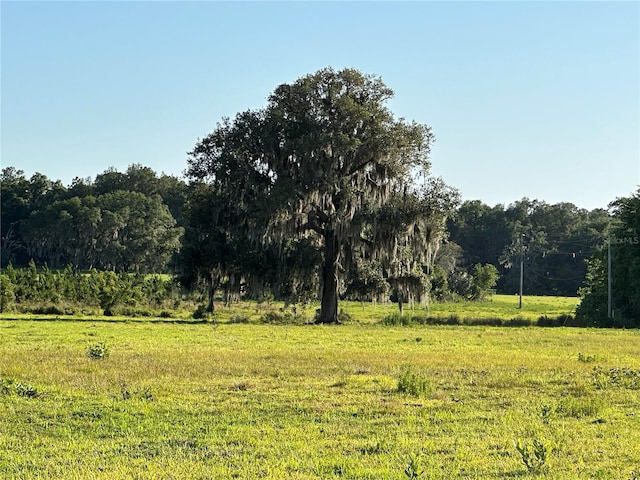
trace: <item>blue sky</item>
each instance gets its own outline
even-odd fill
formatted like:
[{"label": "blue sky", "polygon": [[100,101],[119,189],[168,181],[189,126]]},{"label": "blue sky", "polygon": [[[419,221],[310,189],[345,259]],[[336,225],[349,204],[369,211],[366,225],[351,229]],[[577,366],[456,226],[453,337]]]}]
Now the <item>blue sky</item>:
[{"label": "blue sky", "polygon": [[13,166],[30,175],[37,171],[67,184],[75,177],[94,177],[111,166],[122,171],[135,162],[169,174],[181,175],[186,166],[186,153],[225,116],[263,107],[275,87],[327,66],[352,67],[381,77],[396,93],[389,106],[396,116],[431,125],[437,138],[432,153],[432,172],[460,190],[464,200],[478,199],[488,204],[508,204],[525,197],[553,203],[567,201],[584,208],[605,208],[610,201],[635,191],[640,183],[640,2],[162,2],[27,2],[1,1],[1,113],[2,167]]}]

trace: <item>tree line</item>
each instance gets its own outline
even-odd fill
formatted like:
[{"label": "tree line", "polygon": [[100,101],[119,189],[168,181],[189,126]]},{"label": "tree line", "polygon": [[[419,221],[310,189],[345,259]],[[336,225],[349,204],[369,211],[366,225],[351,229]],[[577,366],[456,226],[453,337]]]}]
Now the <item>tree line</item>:
[{"label": "tree line", "polygon": [[69,264],[76,270],[100,269],[121,272],[166,272],[168,262],[180,247],[182,209],[186,196],[186,185],[182,179],[164,175],[158,176],[151,168],[132,164],[124,174],[111,169],[96,176],[95,180],[76,178],[67,188],[59,181],[53,181],[38,173],[27,179],[22,171],[12,167],[3,168],[1,176],[1,219],[2,237],[0,247],[2,265],[26,266],[31,259],[41,265],[46,263],[50,268],[63,268]]},{"label": "tree line", "polygon": [[542,201],[524,198],[507,206],[499,204],[491,207],[479,201],[466,201],[457,209],[455,217],[450,218],[447,225],[449,234],[441,262],[448,267],[448,274],[453,277],[453,281],[461,281],[455,271],[460,267],[463,276],[470,266],[478,263],[495,265],[500,276],[496,288],[500,293],[515,293],[519,291],[521,264],[523,271],[525,293],[532,295],[546,295],[575,296],[583,285],[587,271],[587,261],[602,246],[612,219],[606,209],[585,210],[570,203],[548,204]]},{"label": "tree line", "polygon": [[[143,165],[132,165],[123,173],[110,169],[92,179],[74,179],[68,187],[37,173],[30,178],[12,166],[2,169],[1,266],[25,267],[31,261],[49,268],[77,271],[94,269],[123,273],[172,273],[183,287],[207,292],[207,310],[212,311],[217,291],[228,301],[241,297],[282,299],[294,303],[320,298],[317,322],[337,322],[339,299],[397,301],[401,310],[404,303],[457,299],[484,299],[490,292],[517,293],[522,268],[525,294],[600,296],[602,254],[610,227],[629,236],[638,228],[631,206],[638,196],[617,200],[611,213],[603,209],[588,211],[569,203],[551,204],[525,198],[509,205],[488,206],[479,201],[460,202],[459,192],[430,174],[430,148],[435,138],[429,126],[396,118],[386,105],[393,93],[380,78],[351,69],[337,71],[327,68],[275,88],[263,109],[245,111],[222,121],[188,153],[185,179],[156,173]],[[637,250],[630,246],[613,257],[616,266],[633,258]],[[634,303],[617,311],[629,319],[638,312]],[[627,295],[638,286],[630,280],[615,295]],[[584,307],[580,313],[587,316],[596,310]],[[622,297],[615,298],[616,305],[624,304]]]}]

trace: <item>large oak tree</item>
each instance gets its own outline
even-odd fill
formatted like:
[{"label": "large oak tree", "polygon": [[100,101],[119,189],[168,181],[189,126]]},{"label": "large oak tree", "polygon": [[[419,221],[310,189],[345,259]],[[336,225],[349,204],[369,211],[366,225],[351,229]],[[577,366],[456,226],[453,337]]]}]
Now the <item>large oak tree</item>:
[{"label": "large oak tree", "polygon": [[350,256],[344,254],[361,244],[365,216],[359,213],[376,209],[385,204],[394,192],[414,189],[416,181],[428,172],[430,146],[434,138],[428,126],[395,118],[385,104],[394,94],[378,77],[364,74],[354,69],[335,70],[327,68],[276,88],[264,109],[239,113],[234,120],[224,119],[213,132],[198,142],[188,158],[188,175],[193,183],[208,183],[217,197],[225,199],[225,210],[232,208],[240,226],[235,233],[249,235],[262,242],[283,242],[292,238],[306,238],[316,242],[322,252],[320,323],[337,323],[339,274]]}]

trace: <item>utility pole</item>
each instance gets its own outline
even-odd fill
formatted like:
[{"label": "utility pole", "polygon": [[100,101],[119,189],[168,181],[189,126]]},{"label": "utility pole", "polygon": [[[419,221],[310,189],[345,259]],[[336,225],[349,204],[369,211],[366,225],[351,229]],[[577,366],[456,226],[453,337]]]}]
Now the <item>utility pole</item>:
[{"label": "utility pole", "polygon": [[522,309],[523,285],[523,277],[524,255],[524,247],[523,242],[524,234],[522,234],[520,238],[520,277],[519,300],[519,309]]}]

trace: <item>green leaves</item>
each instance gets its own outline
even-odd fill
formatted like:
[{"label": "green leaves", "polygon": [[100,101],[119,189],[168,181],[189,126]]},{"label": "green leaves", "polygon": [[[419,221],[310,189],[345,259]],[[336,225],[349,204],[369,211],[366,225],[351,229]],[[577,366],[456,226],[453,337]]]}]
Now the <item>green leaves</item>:
[{"label": "green leaves", "polygon": [[[267,280],[268,272],[247,269],[241,258],[221,253],[249,239],[251,243],[276,244],[281,248],[297,238],[311,245],[323,253],[321,322],[336,323],[339,276],[342,270],[348,271],[352,265],[372,244],[364,239],[368,214],[389,202],[394,192],[416,191],[415,172],[427,173],[429,166],[428,156],[433,137],[429,126],[394,118],[385,103],[394,93],[376,76],[364,74],[354,69],[335,70],[326,68],[274,89],[264,110],[240,112],[233,121],[224,118],[212,133],[196,144],[188,159],[188,175],[216,204],[208,218],[192,217],[186,236],[189,260],[202,278],[214,277],[212,283],[236,273],[276,289],[284,284],[291,286],[292,293],[297,295],[295,285],[307,285],[310,277],[308,268],[287,268],[292,256],[276,255],[277,270],[285,275],[287,280]],[[205,196],[193,200],[190,207],[194,213],[211,203]],[[441,203],[420,212],[432,220],[442,209]],[[197,254],[205,249],[213,254],[209,256]],[[195,232],[211,232],[198,238]],[[428,235],[426,228],[420,230],[422,236]]]},{"label": "green leaves", "polygon": [[547,469],[548,469],[548,462],[551,452],[551,447],[546,443],[538,438],[534,438],[531,442],[526,442],[519,439],[514,442],[514,446],[519,454],[522,461],[528,470],[533,473],[539,473]]},{"label": "green leaves", "polygon": [[[640,239],[640,189],[628,197],[619,199],[611,204],[613,211],[613,223],[610,233],[612,240],[610,248],[604,246],[592,256],[588,263],[588,270],[585,287],[582,291],[583,299],[577,310],[577,316],[588,323],[604,326],[640,327]],[[612,296],[609,300],[608,291],[609,260],[611,264],[611,284]],[[608,318],[608,301],[612,302],[612,318]],[[619,238],[624,240],[620,242],[615,241]]]}]

